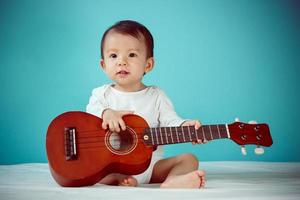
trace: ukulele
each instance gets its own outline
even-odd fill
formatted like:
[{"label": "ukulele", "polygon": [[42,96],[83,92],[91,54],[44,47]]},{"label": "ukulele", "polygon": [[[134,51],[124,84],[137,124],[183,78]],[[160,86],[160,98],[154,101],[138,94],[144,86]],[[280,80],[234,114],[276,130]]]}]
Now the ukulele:
[{"label": "ukulele", "polygon": [[[222,138],[230,139],[240,145],[253,144],[258,146],[256,153],[260,154],[264,152],[260,146],[271,146],[273,142],[270,133],[269,128],[267,124],[249,124],[237,122],[231,124],[203,125],[196,131],[194,126],[166,127],[150,128],[144,119],[134,114],[122,116],[126,126],[126,130],[118,133],[102,129],[102,119],[88,113],[77,111],[73,111],[64,113],[56,117],[50,124],[47,131],[46,142],[46,148],[50,171],[54,179],[59,185],[69,187],[76,187],[92,185],[100,181],[102,178],[111,173],[118,173],[131,175],[141,173],[147,169],[150,163],[152,154],[157,145],[162,145],[191,142],[199,139],[204,140],[224,139]],[[246,152],[242,147],[242,152]]]}]

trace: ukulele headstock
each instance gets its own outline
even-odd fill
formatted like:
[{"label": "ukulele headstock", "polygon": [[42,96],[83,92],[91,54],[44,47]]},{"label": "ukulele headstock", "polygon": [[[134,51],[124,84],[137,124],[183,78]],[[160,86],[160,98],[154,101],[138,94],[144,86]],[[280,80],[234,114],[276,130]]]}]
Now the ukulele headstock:
[{"label": "ukulele headstock", "polygon": [[242,154],[245,155],[247,154],[244,145],[257,145],[257,149],[256,147],[255,152],[258,156],[264,153],[264,149],[260,146],[271,146],[273,143],[268,124],[262,123],[264,124],[258,124],[254,121],[249,121],[251,122],[247,123],[240,122],[237,118],[234,123],[228,125],[228,129],[230,134],[230,139],[242,146]]}]

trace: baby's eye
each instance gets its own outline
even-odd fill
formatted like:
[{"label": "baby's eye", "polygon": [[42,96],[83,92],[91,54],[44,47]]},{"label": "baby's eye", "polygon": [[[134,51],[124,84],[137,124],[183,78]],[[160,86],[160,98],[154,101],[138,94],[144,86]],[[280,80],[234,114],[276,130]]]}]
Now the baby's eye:
[{"label": "baby's eye", "polygon": [[118,56],[115,54],[110,54],[109,57],[112,58],[116,58]]},{"label": "baby's eye", "polygon": [[137,54],[133,53],[131,53],[130,52],[129,57],[137,57]]}]

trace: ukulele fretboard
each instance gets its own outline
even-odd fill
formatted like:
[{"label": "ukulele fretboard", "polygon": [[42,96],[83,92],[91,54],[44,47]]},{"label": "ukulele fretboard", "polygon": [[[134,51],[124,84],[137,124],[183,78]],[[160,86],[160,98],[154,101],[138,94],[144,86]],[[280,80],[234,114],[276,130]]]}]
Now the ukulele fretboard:
[{"label": "ukulele fretboard", "polygon": [[165,127],[149,128],[145,129],[143,138],[144,138],[145,143],[149,145],[160,145],[169,144],[182,143],[196,141],[199,139],[203,140],[204,139],[209,141],[210,140],[226,138],[228,138],[228,135],[227,126],[223,124],[218,124],[220,125],[205,125],[201,126],[197,131],[194,126],[167,127]]}]

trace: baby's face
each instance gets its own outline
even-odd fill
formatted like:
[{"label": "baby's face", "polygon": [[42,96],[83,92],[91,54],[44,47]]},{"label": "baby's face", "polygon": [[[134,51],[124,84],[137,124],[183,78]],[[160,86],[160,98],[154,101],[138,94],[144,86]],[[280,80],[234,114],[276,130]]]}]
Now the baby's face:
[{"label": "baby's face", "polygon": [[117,86],[121,86],[125,88],[133,88],[140,84],[144,73],[150,71],[153,65],[153,58],[147,59],[147,53],[146,46],[143,39],[138,39],[133,37],[129,35],[125,35],[112,31],[110,31],[106,36],[104,43],[103,50],[103,59],[101,62],[102,67],[111,80],[113,80]]}]

